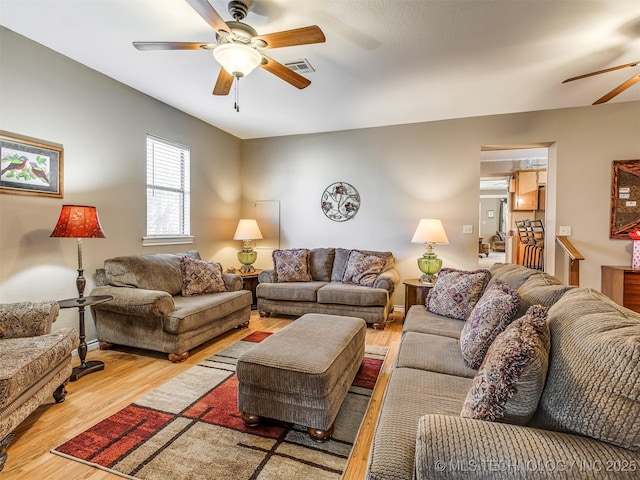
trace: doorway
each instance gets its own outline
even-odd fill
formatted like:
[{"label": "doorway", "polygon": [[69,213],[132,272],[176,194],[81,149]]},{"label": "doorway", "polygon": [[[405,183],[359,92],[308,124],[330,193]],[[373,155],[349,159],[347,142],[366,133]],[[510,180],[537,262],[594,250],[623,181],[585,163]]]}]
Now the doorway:
[{"label": "doorway", "polygon": [[[479,233],[479,267],[488,269],[495,263],[509,263],[525,265],[543,271],[545,267],[546,240],[547,184],[549,161],[549,145],[532,145],[483,147],[481,151],[480,166],[480,189],[478,229]],[[532,225],[536,226],[535,240],[525,236],[525,230]]]}]

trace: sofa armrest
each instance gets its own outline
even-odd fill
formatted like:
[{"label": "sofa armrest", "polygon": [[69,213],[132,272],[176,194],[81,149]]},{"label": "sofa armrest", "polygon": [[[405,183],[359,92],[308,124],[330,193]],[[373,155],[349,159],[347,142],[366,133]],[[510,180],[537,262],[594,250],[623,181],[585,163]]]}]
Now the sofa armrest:
[{"label": "sofa armrest", "polygon": [[394,269],[389,269],[378,276],[374,283],[373,288],[382,288],[386,290],[391,294],[394,292],[400,280],[399,273]]},{"label": "sofa armrest", "polygon": [[0,331],[2,331],[2,337],[9,338],[17,338],[32,337],[50,333],[52,324],[57,318],[59,311],[59,306],[57,302],[53,301],[39,301],[37,302],[21,302],[4,304],[0,304]]},{"label": "sofa armrest", "polygon": [[272,269],[263,269],[259,274],[258,279],[259,283],[276,283],[275,271]]},{"label": "sofa armrest", "polygon": [[235,274],[223,273],[223,279],[226,287],[228,291],[237,291],[242,290],[243,286],[243,281],[241,275]]},{"label": "sofa armrest", "polygon": [[636,478],[640,469],[640,453],[582,436],[515,425],[469,419],[456,416],[428,414],[419,419],[416,444],[415,479],[462,478],[487,479],[501,478],[540,479],[573,478],[577,479],[592,478]]},{"label": "sofa armrest", "polygon": [[160,317],[172,313],[175,309],[175,304],[173,298],[168,292],[126,287],[100,286],[92,290],[91,295],[109,295],[113,296],[113,300],[93,306],[92,309],[109,311],[127,315],[145,317]]}]

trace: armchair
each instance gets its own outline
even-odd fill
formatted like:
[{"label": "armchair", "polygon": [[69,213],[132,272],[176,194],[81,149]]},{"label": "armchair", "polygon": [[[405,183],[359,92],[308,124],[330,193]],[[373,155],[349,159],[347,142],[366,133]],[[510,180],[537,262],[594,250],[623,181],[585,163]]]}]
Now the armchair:
[{"label": "armchair", "polygon": [[2,471],[7,458],[7,447],[14,435],[14,429],[51,395],[57,404],[64,401],[66,393],[65,387],[72,371],[71,351],[78,346],[78,334],[74,328],[63,328],[51,333],[51,327],[59,312],[59,306],[55,301],[27,302],[5,304],[0,304],[0,471]]},{"label": "armchair", "polygon": [[496,234],[492,236],[493,250],[495,251],[504,252],[505,250],[505,244],[506,236],[505,232],[496,231]]}]

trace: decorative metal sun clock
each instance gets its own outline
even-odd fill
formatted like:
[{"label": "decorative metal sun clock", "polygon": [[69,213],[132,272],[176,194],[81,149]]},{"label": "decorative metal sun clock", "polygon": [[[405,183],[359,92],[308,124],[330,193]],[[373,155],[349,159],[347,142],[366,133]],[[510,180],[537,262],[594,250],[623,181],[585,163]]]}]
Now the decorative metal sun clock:
[{"label": "decorative metal sun clock", "polygon": [[358,191],[351,185],[345,182],[337,182],[330,185],[324,190],[321,200],[321,207],[324,214],[332,221],[341,222],[347,221],[353,218],[359,210],[361,201]]}]

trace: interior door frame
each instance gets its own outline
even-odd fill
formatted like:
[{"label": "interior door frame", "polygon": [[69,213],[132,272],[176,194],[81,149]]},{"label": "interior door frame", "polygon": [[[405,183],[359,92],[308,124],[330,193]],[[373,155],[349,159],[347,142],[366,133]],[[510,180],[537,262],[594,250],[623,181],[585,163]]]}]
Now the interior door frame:
[{"label": "interior door frame", "polygon": [[547,182],[545,190],[546,197],[545,216],[544,224],[545,228],[544,259],[544,271],[552,275],[555,273],[556,211],[557,181],[557,142],[539,142],[535,143],[482,145],[480,151],[513,150],[539,148],[547,148]]}]

